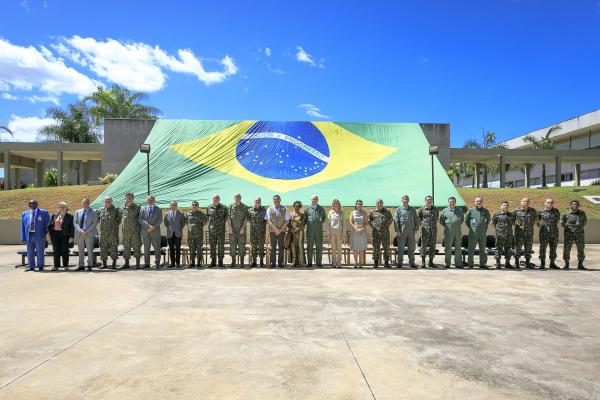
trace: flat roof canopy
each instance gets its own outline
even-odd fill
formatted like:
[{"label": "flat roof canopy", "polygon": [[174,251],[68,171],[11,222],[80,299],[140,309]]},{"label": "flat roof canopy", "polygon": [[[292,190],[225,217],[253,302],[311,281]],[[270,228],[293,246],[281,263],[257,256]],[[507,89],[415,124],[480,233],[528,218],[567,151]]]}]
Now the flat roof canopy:
[{"label": "flat roof canopy", "polygon": [[544,150],[522,149],[478,149],[450,148],[450,162],[457,163],[498,163],[501,155],[505,163],[528,163],[533,164],[540,163],[555,162],[556,157],[560,157],[562,163],[600,163],[600,149],[574,150]]},{"label": "flat roof canopy", "polygon": [[9,151],[11,155],[11,166],[22,167],[28,167],[30,163],[21,161],[28,161],[23,159],[27,159],[36,161],[43,160],[57,160],[57,152],[62,152],[63,160],[103,160],[104,144],[100,143],[63,143],[37,142],[33,143],[15,142],[0,142],[0,157],[4,163],[4,152]]}]

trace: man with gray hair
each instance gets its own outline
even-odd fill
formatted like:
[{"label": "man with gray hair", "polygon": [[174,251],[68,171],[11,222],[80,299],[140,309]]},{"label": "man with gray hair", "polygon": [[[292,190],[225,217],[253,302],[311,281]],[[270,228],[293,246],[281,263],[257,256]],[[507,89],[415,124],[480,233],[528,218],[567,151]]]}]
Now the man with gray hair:
[{"label": "man with gray hair", "polygon": [[311,204],[305,211],[307,223],[306,225],[307,239],[307,254],[308,268],[312,267],[313,256],[312,258],[314,247],[315,249],[315,261],[318,268],[322,268],[323,232],[323,224],[327,217],[324,208],[318,204],[318,196],[314,194],[311,198]]},{"label": "man with gray hair", "polygon": [[88,261],[87,264],[87,270],[91,271],[93,264],[94,255],[93,254],[95,237],[97,233],[96,228],[98,221],[97,213],[90,207],[90,199],[85,197],[82,201],[82,208],[75,212],[74,221],[75,232],[74,237],[75,243],[77,243],[79,256],[78,271],[84,270],[85,251],[87,250]]},{"label": "man with gray hair", "polygon": [[139,222],[140,206],[134,202],[134,197],[133,193],[127,193],[125,196],[126,200],[122,212],[122,232],[123,256],[125,263],[122,269],[128,269],[130,266],[129,261],[132,251],[136,261],[136,269],[140,269],[141,247],[141,240],[140,233],[141,227]]},{"label": "man with gray hair", "polygon": [[160,208],[155,205],[155,196],[149,195],[147,198],[147,205],[142,208],[138,219],[141,227],[141,233],[144,250],[144,268],[150,268],[150,259],[151,253],[150,248],[151,244],[154,251],[155,261],[155,268],[160,269],[161,251],[161,236],[160,227],[162,220],[162,212]]},{"label": "man with gray hair", "polygon": [[231,267],[235,268],[239,256],[239,264],[242,269],[244,267],[244,263],[246,248],[246,234],[247,222],[249,219],[248,208],[245,204],[241,202],[241,194],[237,193],[234,197],[234,202],[228,208],[230,231],[230,241]]},{"label": "man with gray hair", "polygon": [[174,200],[170,202],[170,210],[165,213],[164,220],[164,224],[166,228],[166,234],[169,248],[170,266],[172,268],[176,267],[181,268],[181,243],[183,235],[183,229],[186,222],[184,214],[178,210],[178,206],[177,201]]},{"label": "man with gray hair", "polygon": [[121,210],[113,205],[113,201],[111,196],[106,196],[104,200],[104,206],[99,209],[97,213],[100,226],[100,251],[102,263],[101,269],[105,269],[108,268],[107,263],[108,256],[111,255],[112,263],[111,269],[116,269],[116,264],[118,256],[119,232],[119,226],[121,222],[122,216]]},{"label": "man with gray hair", "polygon": [[468,268],[474,268],[474,259],[475,247],[478,246],[479,250],[479,267],[483,269],[488,269],[487,263],[486,242],[487,231],[491,218],[489,211],[483,207],[483,198],[479,196],[475,198],[475,207],[470,208],[467,212],[465,219],[465,225],[469,228],[468,241]]}]

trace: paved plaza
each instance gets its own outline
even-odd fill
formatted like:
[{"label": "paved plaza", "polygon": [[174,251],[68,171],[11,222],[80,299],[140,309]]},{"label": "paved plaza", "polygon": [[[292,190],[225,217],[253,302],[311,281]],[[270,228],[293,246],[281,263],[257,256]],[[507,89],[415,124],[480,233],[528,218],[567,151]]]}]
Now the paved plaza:
[{"label": "paved plaza", "polygon": [[351,268],[314,270],[229,269],[66,272],[27,272],[14,266],[19,263],[18,246],[0,246],[0,399],[332,399],[600,399],[600,245],[587,245],[589,271],[429,270],[356,270]]}]

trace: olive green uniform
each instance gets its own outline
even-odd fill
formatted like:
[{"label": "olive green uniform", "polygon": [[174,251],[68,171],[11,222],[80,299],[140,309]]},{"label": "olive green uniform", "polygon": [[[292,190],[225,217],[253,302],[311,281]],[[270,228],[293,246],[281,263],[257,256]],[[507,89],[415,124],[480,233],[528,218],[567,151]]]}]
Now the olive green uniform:
[{"label": "olive green uniform", "polygon": [[585,245],[584,228],[587,222],[587,217],[585,212],[581,210],[574,212],[572,209],[562,215],[561,224],[564,228],[564,237],[563,260],[568,263],[570,259],[570,254],[573,243],[575,243],[577,250],[577,257],[581,267],[585,257]]},{"label": "olive green uniform", "polygon": [[245,204],[240,202],[239,206],[234,203],[229,206],[228,214],[233,230],[230,234],[230,253],[232,261],[232,265],[235,266],[239,255],[240,264],[243,265],[244,263],[246,248],[246,224],[249,219],[248,208]]},{"label": "olive green uniform", "polygon": [[141,238],[140,234],[141,226],[139,222],[140,206],[135,203],[131,203],[130,205],[125,204],[122,210],[122,233],[123,255],[124,260],[128,262],[131,256],[132,248],[133,250],[133,254],[138,264],[141,257]]},{"label": "olive green uniform", "polygon": [[474,266],[474,256],[475,248],[479,247],[479,261],[481,267],[485,267],[487,263],[486,243],[487,229],[491,219],[489,210],[483,207],[473,207],[466,212],[465,223],[469,230],[468,239],[468,262],[469,266]]},{"label": "olive green uniform", "polygon": [[113,259],[113,267],[118,257],[119,228],[122,218],[122,214],[121,209],[112,205],[108,207],[102,207],[97,211],[98,215],[98,221],[100,225],[100,253],[102,262],[105,264],[109,255]]},{"label": "olive green uniform", "polygon": [[415,235],[419,228],[419,220],[416,210],[411,206],[404,208],[403,206],[396,209],[394,217],[394,228],[397,236],[398,258],[398,267],[401,267],[403,263],[404,251],[406,247],[409,262],[411,266],[415,266],[415,258],[414,256],[416,245]]},{"label": "olive green uniform", "polygon": [[381,246],[383,249],[383,257],[385,264],[389,264],[390,252],[390,237],[389,228],[393,220],[391,212],[383,206],[380,210],[376,209],[369,213],[369,220],[372,226],[373,256],[374,264],[379,266]]},{"label": "olive green uniform", "polygon": [[461,208],[456,207],[453,209],[446,207],[440,214],[439,222],[444,228],[444,239],[445,259],[445,263],[448,268],[450,266],[453,249],[454,247],[454,261],[456,267],[462,267],[462,248],[461,250],[462,235],[461,226],[464,220],[464,214]]}]

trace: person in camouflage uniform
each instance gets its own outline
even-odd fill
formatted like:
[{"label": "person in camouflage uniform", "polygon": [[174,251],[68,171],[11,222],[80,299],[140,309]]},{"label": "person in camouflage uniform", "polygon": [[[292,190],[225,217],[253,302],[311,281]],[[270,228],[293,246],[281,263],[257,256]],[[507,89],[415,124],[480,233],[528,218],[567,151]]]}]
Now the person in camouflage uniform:
[{"label": "person in camouflage uniform", "polygon": [[205,213],[200,210],[198,201],[192,201],[191,206],[191,211],[188,211],[185,215],[185,220],[188,227],[188,234],[187,239],[190,256],[190,267],[194,268],[197,266],[201,268],[202,264],[203,231],[205,225],[207,221],[207,217]]},{"label": "person in camouflage uniform", "polygon": [[578,269],[582,270],[586,269],[583,264],[585,257],[585,247],[584,228],[587,222],[587,218],[585,212],[579,209],[580,205],[578,200],[572,200],[570,204],[570,210],[563,214],[561,221],[561,224],[564,229],[564,237],[563,260],[565,261],[565,265],[564,269],[569,269],[569,264],[570,254],[573,243],[575,243],[577,248]]},{"label": "person in camouflage uniform", "polygon": [[396,233],[398,253],[397,267],[401,268],[403,263],[404,249],[406,248],[409,261],[409,266],[412,268],[418,268],[414,261],[414,255],[416,242],[415,235],[419,228],[419,221],[416,210],[411,206],[409,206],[409,195],[403,195],[401,200],[402,206],[396,209],[394,217],[394,228]]},{"label": "person in camouflage uniform", "polygon": [[475,207],[470,208],[467,212],[465,219],[465,225],[469,228],[468,241],[468,264],[469,268],[474,268],[474,257],[475,247],[478,246],[479,250],[479,268],[484,269],[488,269],[487,262],[487,249],[486,245],[487,239],[487,229],[491,219],[489,210],[483,207],[483,197],[475,197]]},{"label": "person in camouflage uniform", "polygon": [[248,210],[250,221],[250,237],[252,260],[251,268],[257,268],[257,255],[260,259],[260,267],[264,269],[265,245],[266,229],[267,221],[265,220],[266,208],[261,205],[261,197],[256,197],[254,201],[254,206]]},{"label": "person in camouflage uniform", "polygon": [[534,226],[536,222],[537,214],[534,208],[529,207],[529,199],[524,197],[521,201],[521,207],[515,210],[514,209],[515,219],[515,268],[519,267],[519,259],[524,253],[526,262],[525,266],[529,269],[533,268],[531,261],[532,249],[534,230]]},{"label": "person in camouflage uniform", "polygon": [[393,221],[393,217],[390,211],[383,207],[383,200],[379,198],[376,202],[376,209],[370,212],[368,217],[371,227],[372,225],[373,249],[373,254],[374,268],[379,267],[380,257],[380,248],[383,247],[383,256],[385,268],[389,268],[390,248],[390,238],[389,227]]},{"label": "person in camouflage uniform", "polygon": [[505,260],[505,268],[513,269],[513,267],[510,263],[510,261],[514,239],[513,230],[514,223],[515,221],[514,214],[508,210],[509,205],[509,201],[502,201],[501,204],[500,209],[492,218],[492,224],[495,228],[496,249],[495,252],[496,268],[501,269],[501,256],[504,256]]},{"label": "person in camouflage uniform", "polygon": [[140,224],[138,220],[140,212],[140,206],[134,202],[134,195],[128,192],[125,196],[125,203],[122,212],[122,237],[124,265],[121,269],[128,269],[130,266],[129,261],[133,248],[133,254],[136,260],[136,269],[140,269],[141,247]]},{"label": "person in camouflage uniform", "polygon": [[539,252],[540,264],[540,270],[545,268],[546,249],[549,244],[549,253],[550,263],[549,267],[553,269],[560,269],[555,263],[557,256],[558,237],[559,239],[558,223],[560,219],[560,212],[552,206],[554,202],[552,198],[545,199],[545,207],[537,212],[537,224],[539,228],[539,236],[540,248]]},{"label": "person in camouflage uniform", "polygon": [[444,228],[444,239],[445,267],[446,269],[450,268],[452,254],[454,249],[454,260],[456,268],[463,268],[462,263],[462,235],[461,226],[464,220],[464,214],[461,208],[456,207],[456,198],[452,196],[448,198],[448,207],[442,210],[440,214],[439,221]]},{"label": "person in camouflage uniform", "polygon": [[108,256],[112,257],[112,269],[116,269],[116,264],[118,256],[119,232],[119,228],[122,218],[122,213],[120,208],[116,207],[112,204],[112,197],[106,196],[104,200],[104,206],[97,210],[98,218],[98,222],[100,225],[100,252],[102,263],[101,269],[106,269]]},{"label": "person in camouflage uniform", "polygon": [[212,202],[207,208],[207,212],[208,228],[211,262],[210,266],[214,268],[217,264],[217,256],[218,258],[218,266],[223,267],[225,233],[226,224],[225,224],[228,217],[228,209],[220,203],[220,195],[213,195]]},{"label": "person in camouflage uniform", "polygon": [[429,262],[428,264],[429,268],[435,268],[433,260],[435,255],[436,247],[437,225],[439,217],[439,211],[433,204],[433,197],[429,195],[425,197],[425,206],[420,209],[419,210],[417,215],[420,223],[421,231],[421,246],[420,250],[422,261],[422,267],[426,268],[426,255],[429,255]]},{"label": "person in camouflage uniform", "polygon": [[230,251],[232,262],[231,267],[236,268],[237,258],[239,255],[240,267],[244,268],[244,263],[246,248],[246,232],[247,222],[249,219],[248,208],[245,204],[241,202],[241,194],[237,193],[234,197],[234,203],[229,206],[228,213],[230,225]]}]

